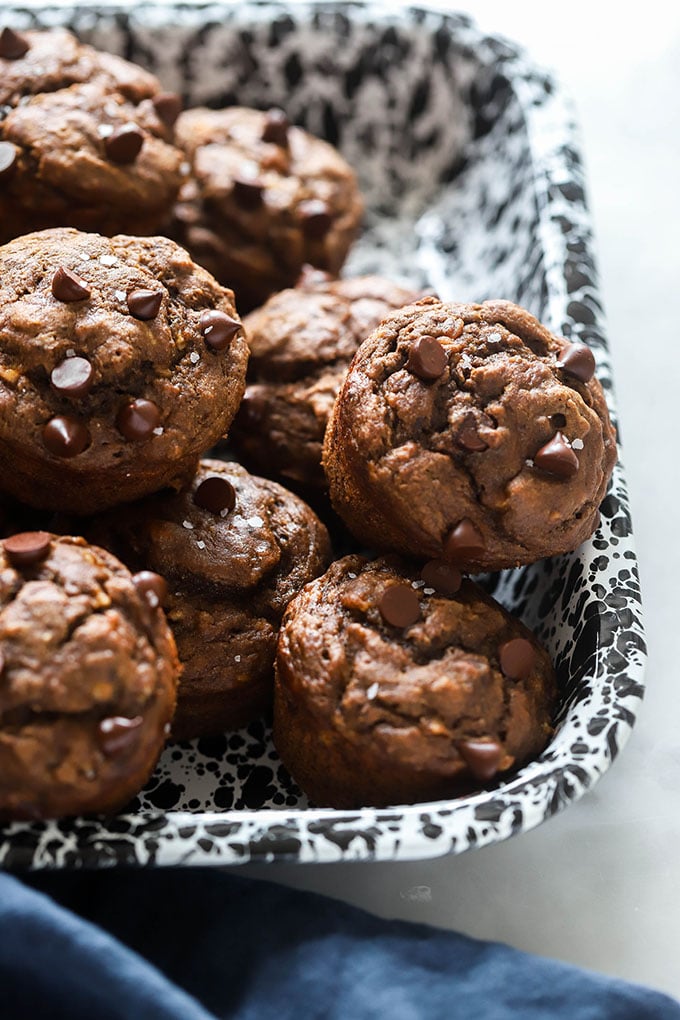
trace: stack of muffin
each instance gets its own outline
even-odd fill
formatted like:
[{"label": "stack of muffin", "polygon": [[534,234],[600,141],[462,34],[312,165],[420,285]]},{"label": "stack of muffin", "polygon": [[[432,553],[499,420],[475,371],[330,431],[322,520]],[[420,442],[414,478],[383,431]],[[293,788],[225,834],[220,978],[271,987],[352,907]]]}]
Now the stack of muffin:
[{"label": "stack of muffin", "polygon": [[[167,739],[188,739],[240,726],[274,708],[274,745],[313,802],[341,808],[446,798],[486,784],[541,752],[550,738],[557,686],[549,657],[529,631],[464,575],[515,566],[574,549],[593,532],[615,458],[615,439],[589,348],[557,338],[525,311],[506,301],[449,304],[379,277],[336,279],[361,222],[363,206],[353,171],[332,147],[290,124],[281,110],[187,110],[143,69],[82,44],[63,30],[19,33],[5,27],[0,34],[0,386],[0,818],[40,818],[119,809],[145,783]],[[327,532],[336,512],[357,551],[338,559]]]}]

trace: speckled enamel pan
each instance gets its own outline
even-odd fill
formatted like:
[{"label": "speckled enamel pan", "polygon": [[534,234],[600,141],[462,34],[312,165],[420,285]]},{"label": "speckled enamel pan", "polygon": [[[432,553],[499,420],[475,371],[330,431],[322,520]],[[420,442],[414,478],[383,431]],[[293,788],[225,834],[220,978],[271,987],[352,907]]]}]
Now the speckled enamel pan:
[{"label": "speckled enamel pan", "polygon": [[[464,17],[415,9],[394,13],[386,4],[262,3],[121,6],[3,10],[3,22],[17,28],[66,24],[87,40],[152,68],[168,88],[183,91],[188,104],[283,106],[292,120],[336,143],[359,172],[369,211],[368,225],[349,262],[348,274],[378,271],[417,286],[432,286],[443,299],[469,301],[502,296],[524,305],[556,332],[591,345],[614,417],[613,393],[575,123],[570,108],[556,83],[509,42],[483,35]],[[606,771],[629,737],[642,698],[645,651],[637,570],[624,476],[619,463],[603,506],[601,526],[595,536],[575,553],[498,576],[494,594],[533,629],[553,654],[562,691],[556,733],[545,753],[492,789],[457,800],[348,813],[310,807],[280,764],[264,721],[223,737],[168,746],[148,786],[123,815],[114,818],[9,824],[0,830],[0,863],[6,868],[64,868],[119,865],[235,864],[253,860],[408,860],[461,852],[532,828],[577,799]]]}]

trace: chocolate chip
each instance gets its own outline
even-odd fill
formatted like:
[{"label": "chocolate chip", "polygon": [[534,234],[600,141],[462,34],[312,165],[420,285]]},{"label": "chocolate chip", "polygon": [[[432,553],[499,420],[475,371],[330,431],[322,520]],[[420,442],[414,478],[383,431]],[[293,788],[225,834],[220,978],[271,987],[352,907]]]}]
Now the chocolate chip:
[{"label": "chocolate chip", "polygon": [[5,554],[12,565],[17,567],[35,564],[45,559],[51,547],[52,537],[49,533],[41,531],[19,533],[4,539],[2,543]]},{"label": "chocolate chip", "polygon": [[138,592],[150,607],[154,609],[161,607],[166,603],[168,594],[168,588],[165,579],[160,575],[151,571],[142,571],[135,574],[132,579],[134,585]]},{"label": "chocolate chip", "polygon": [[88,428],[80,422],[67,416],[56,416],[49,421],[43,429],[42,435],[45,446],[52,455],[65,459],[69,459],[79,455],[90,445],[91,439]]},{"label": "chocolate chip", "polygon": [[486,546],[483,538],[472,522],[468,518],[464,518],[449,533],[444,543],[444,555],[447,561],[465,563],[470,559],[475,560],[485,552]]},{"label": "chocolate chip", "polygon": [[132,718],[118,716],[106,718],[100,721],[97,728],[97,741],[103,753],[108,757],[116,756],[130,750],[138,741],[140,735],[139,731],[144,719],[140,715]]},{"label": "chocolate chip", "polygon": [[57,393],[68,397],[77,398],[83,397],[90,391],[93,381],[93,367],[87,359],[78,356],[67,358],[53,369],[50,378],[51,385]]},{"label": "chocolate chip", "polygon": [[534,667],[536,660],[536,651],[531,642],[524,638],[514,638],[499,647],[498,652],[500,666],[504,675],[513,680],[523,680],[528,678]]},{"label": "chocolate chip", "polygon": [[162,92],[153,97],[152,102],[158,117],[168,128],[173,128],[182,110],[183,104],[180,96],[175,93],[169,92]]},{"label": "chocolate chip", "polygon": [[12,142],[0,141],[0,182],[9,180],[15,171],[20,150]]},{"label": "chocolate chip", "polygon": [[163,290],[155,291],[147,289],[137,289],[130,291],[127,295],[127,305],[130,312],[135,318],[145,321],[155,318],[159,311],[161,306],[163,295]]},{"label": "chocolate chip", "polygon": [[566,345],[561,351],[556,364],[583,383],[589,382],[594,376],[596,365],[593,353],[585,344],[574,342]]},{"label": "chocolate chip", "polygon": [[234,487],[227,479],[215,474],[203,480],[196,489],[192,501],[198,506],[214,514],[219,514],[225,510],[231,511],[235,507],[236,495]]},{"label": "chocolate chip", "polygon": [[233,196],[240,207],[247,209],[254,209],[260,206],[262,202],[264,187],[263,183],[257,176],[249,174],[244,171],[240,174],[234,176],[233,183]]},{"label": "chocolate chip", "polygon": [[59,267],[53,276],[51,288],[53,296],[58,300],[65,303],[69,303],[83,300],[90,297],[91,292],[86,282],[72,271],[64,267]]},{"label": "chocolate chip", "polygon": [[136,124],[128,123],[117,128],[105,139],[104,144],[107,157],[113,162],[123,165],[133,163],[141,151],[144,141],[144,134]]},{"label": "chocolate chip", "polygon": [[448,361],[446,353],[442,345],[435,337],[425,336],[418,339],[411,345],[406,366],[408,370],[423,380],[431,381],[441,377],[447,367]]},{"label": "chocolate chip", "polygon": [[283,147],[287,147],[288,143],[288,130],[290,125],[288,118],[283,110],[276,108],[272,108],[266,114],[262,137],[263,141]]},{"label": "chocolate chip", "polygon": [[234,337],[242,327],[239,321],[218,310],[207,310],[202,313],[199,323],[199,328],[208,346],[217,351],[223,351],[229,347]]},{"label": "chocolate chip", "polygon": [[408,584],[396,584],[387,588],[382,594],[378,608],[383,618],[388,624],[400,628],[408,627],[417,621],[421,615],[419,599],[415,592]]},{"label": "chocolate chip", "polygon": [[421,577],[427,585],[446,595],[454,595],[460,588],[462,581],[462,576],[459,570],[444,561],[438,560],[431,560],[422,567]]},{"label": "chocolate chip", "polygon": [[468,452],[482,452],[488,449],[488,445],[484,439],[479,435],[474,426],[466,425],[458,434],[456,438],[457,445]]},{"label": "chocolate chip", "polygon": [[503,756],[502,747],[495,741],[473,740],[458,741],[456,747],[461,757],[475,778],[484,781],[492,779],[496,774]]},{"label": "chocolate chip", "polygon": [[317,240],[324,238],[331,228],[333,220],[330,208],[327,203],[321,200],[312,199],[301,202],[298,207],[298,211],[303,231],[307,237]]},{"label": "chocolate chip", "polygon": [[159,425],[161,418],[159,408],[152,402],[142,398],[138,398],[122,407],[117,415],[116,424],[119,431],[128,440],[138,442],[147,439]]},{"label": "chocolate chip", "polygon": [[14,60],[21,58],[29,51],[30,45],[27,39],[22,35],[8,27],[5,27],[0,34],[0,57],[5,59]]},{"label": "chocolate chip", "polygon": [[533,458],[534,466],[547,473],[561,479],[566,479],[572,477],[578,472],[579,466],[578,458],[566,441],[562,433],[558,431],[552,439],[537,451]]}]

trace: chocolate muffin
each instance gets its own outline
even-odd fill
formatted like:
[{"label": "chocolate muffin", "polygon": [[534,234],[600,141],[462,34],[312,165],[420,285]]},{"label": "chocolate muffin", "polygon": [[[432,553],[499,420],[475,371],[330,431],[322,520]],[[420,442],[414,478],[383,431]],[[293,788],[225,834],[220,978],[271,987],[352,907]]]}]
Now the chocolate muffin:
[{"label": "chocolate muffin", "polygon": [[164,582],[153,574],[133,575],[111,555],[79,538],[57,537],[45,532],[16,534],[0,543],[0,819],[43,819],[92,812],[111,812],[123,806],[145,783],[165,742],[174,707],[178,665],[174,642],[160,605]]},{"label": "chocolate muffin", "polygon": [[25,503],[40,508],[86,514],[142,497],[165,486],[178,488],[190,481],[201,453],[226,432],[243,394],[248,351],[231,292],[221,287],[179,247],[167,238],[105,237],[63,228],[29,234],[0,248],[0,488]]},{"label": "chocolate muffin", "polygon": [[360,347],[335,404],[325,438],[324,461],[332,502],[353,533],[371,547],[425,557],[443,558],[466,571],[498,570],[573,550],[593,533],[616,457],[615,435],[601,386],[594,377],[595,361],[587,346],[556,337],[526,311],[507,301],[489,301],[482,304],[447,304],[429,297],[388,317]]},{"label": "chocolate muffin", "polygon": [[326,479],[320,463],[324,433],[333,404],[357,348],[387,314],[418,299],[417,293],[376,275],[334,281],[304,282],[295,289],[287,289],[276,294],[244,320],[250,351],[246,393],[230,433],[230,443],[251,468],[268,475],[275,471],[287,480],[315,489],[326,489]]},{"label": "chocolate muffin", "polygon": [[30,231],[55,226],[72,226],[107,234],[122,232],[149,234],[158,231],[166,220],[182,182],[183,153],[172,142],[172,127],[180,107],[178,98],[163,92],[156,78],[135,65],[82,44],[64,29],[17,33],[5,27],[0,39],[0,243]]},{"label": "chocolate muffin", "polygon": [[282,110],[258,111],[237,106],[221,110],[193,109],[181,114],[176,125],[177,140],[186,152],[193,169],[175,211],[174,236],[187,247],[195,259],[236,292],[237,306],[242,314],[263,302],[271,293],[294,285],[305,262],[337,275],[360,224],[363,207],[354,172],[331,145],[290,124]]},{"label": "chocolate muffin", "polygon": [[462,580],[457,570],[439,561],[429,562],[421,571],[394,556],[371,561],[352,555],[335,563],[291,602],[282,624],[277,651],[273,739],[282,760],[306,794],[317,805],[343,809],[411,803],[448,798],[482,786],[541,753],[549,739],[557,686],[549,658],[530,632],[470,580]]},{"label": "chocolate muffin", "polygon": [[271,707],[273,685],[273,663],[279,624],[288,602],[305,584],[324,570],[330,557],[327,531],[307,505],[273,481],[257,478],[235,463],[204,459],[189,489],[179,494],[160,494],[96,521],[93,533],[134,569],[148,569],[161,573],[168,581],[167,615],[174,633],[183,670],[172,734],[176,739],[189,739],[242,726]]}]

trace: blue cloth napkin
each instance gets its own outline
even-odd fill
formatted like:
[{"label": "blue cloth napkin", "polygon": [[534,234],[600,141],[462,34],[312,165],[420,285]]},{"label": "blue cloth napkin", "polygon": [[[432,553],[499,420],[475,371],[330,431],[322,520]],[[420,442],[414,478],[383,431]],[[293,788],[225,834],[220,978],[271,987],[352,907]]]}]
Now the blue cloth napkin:
[{"label": "blue cloth napkin", "polygon": [[680,1020],[680,1004],[659,993],[501,946],[421,925],[384,920],[324,897],[210,870],[162,870],[39,874],[20,879],[0,873],[0,1018],[6,1020],[213,1020],[217,1017],[232,1020],[470,1020],[603,1020]]}]

